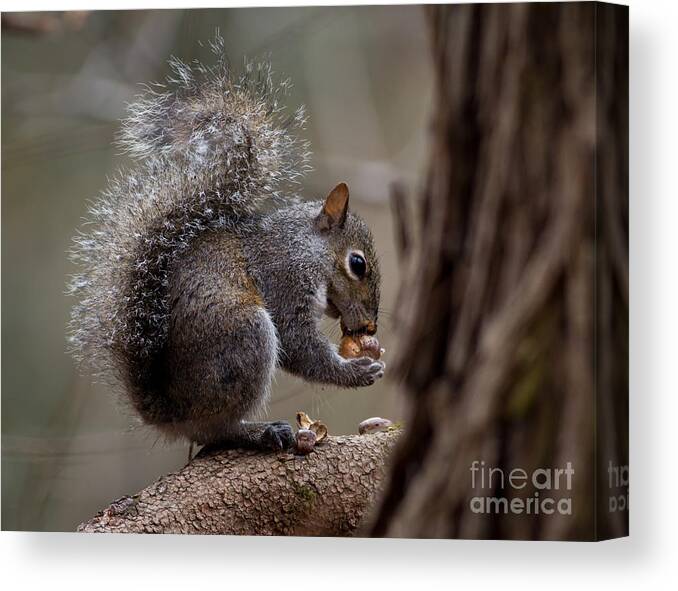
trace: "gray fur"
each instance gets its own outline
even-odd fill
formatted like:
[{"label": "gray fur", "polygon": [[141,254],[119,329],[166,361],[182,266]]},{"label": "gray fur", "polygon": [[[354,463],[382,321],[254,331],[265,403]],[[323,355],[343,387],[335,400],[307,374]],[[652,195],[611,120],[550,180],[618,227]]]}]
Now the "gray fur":
[{"label": "gray fur", "polygon": [[[309,202],[282,208],[264,217],[259,224],[252,225],[245,235],[244,246],[249,265],[248,271],[255,281],[263,296],[278,331],[282,353],[280,363],[285,370],[311,381],[348,387],[368,386],[383,375],[383,363],[364,360],[345,360],[338,355],[335,348],[317,327],[317,292],[325,292],[332,308],[338,311],[346,328],[352,331],[360,331],[366,321],[377,323],[378,316],[380,276],[377,257],[370,231],[362,219],[350,212],[343,226],[324,232],[317,229],[314,223],[322,208],[322,202]],[[347,276],[344,266],[345,253],[350,249],[362,250],[371,266],[369,276],[360,284]]]},{"label": "gray fur", "polygon": [[[378,264],[368,227],[351,212],[341,224],[320,228],[316,221],[323,203],[297,203],[289,189],[308,168],[308,146],[291,132],[306,122],[301,108],[290,118],[283,115],[278,100],[290,83],[273,84],[268,64],[247,64],[243,76],[235,77],[225,59],[220,38],[213,45],[218,65],[211,67],[171,60],[174,75],[164,84],[151,87],[130,107],[120,135],[120,146],[140,161],[135,169],[121,172],[91,207],[87,230],[75,237],[71,257],[82,269],[71,281],[70,292],[79,299],[72,312],[69,337],[74,355],[101,376],[114,378],[143,420],[168,434],[207,444],[260,444],[275,448],[292,445],[291,428],[283,423],[245,423],[264,408],[277,365],[309,380],[349,387],[369,385],[383,375],[383,364],[366,359],[345,361],[316,327],[325,297],[327,314],[340,315],[346,330],[359,330],[368,321],[376,325],[379,296]],[[359,283],[348,276],[343,266],[348,248],[362,249],[371,265],[369,276]],[[260,211],[265,201],[283,205],[265,214]]]}]

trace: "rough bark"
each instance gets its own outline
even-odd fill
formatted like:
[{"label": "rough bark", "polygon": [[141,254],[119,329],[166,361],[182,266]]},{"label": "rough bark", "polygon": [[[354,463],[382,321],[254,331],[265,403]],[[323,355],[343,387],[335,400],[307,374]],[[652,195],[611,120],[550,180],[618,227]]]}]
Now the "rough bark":
[{"label": "rough bark", "polygon": [[[600,524],[595,518],[596,481],[607,477],[601,465],[596,475],[594,456],[625,461],[628,387],[628,206],[626,120],[628,110],[627,13],[622,9],[588,3],[428,6],[436,84],[429,173],[411,234],[420,237],[409,253],[398,313],[402,346],[396,365],[411,407],[407,430],[394,455],[393,470],[372,533],[377,536],[548,539],[587,539],[624,530],[627,516],[599,510]],[[468,470],[474,460],[505,470],[562,466],[569,461],[576,467],[573,516],[476,514],[469,510],[469,500],[476,495],[523,497],[525,491],[473,490]]]},{"label": "rough bark", "polygon": [[298,456],[288,452],[270,454],[238,450],[199,455],[180,471],[164,476],[137,494],[119,499],[88,521],[79,526],[78,531],[94,533],[171,533],[265,535],[344,536],[357,533],[377,495],[384,476],[387,457],[397,436],[396,430],[369,435],[330,437],[307,456]]}]

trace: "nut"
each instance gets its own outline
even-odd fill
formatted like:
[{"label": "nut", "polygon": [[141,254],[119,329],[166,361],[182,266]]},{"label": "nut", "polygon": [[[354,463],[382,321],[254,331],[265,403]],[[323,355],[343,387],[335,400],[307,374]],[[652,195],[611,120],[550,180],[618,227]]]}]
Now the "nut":
[{"label": "nut", "polygon": [[309,429],[311,424],[314,422],[306,413],[302,411],[298,411],[296,414],[296,418],[297,424],[299,429]]},{"label": "nut", "polygon": [[328,430],[325,424],[318,420],[316,420],[309,426],[309,430],[316,434],[316,443],[320,443],[328,434]]},{"label": "nut", "polygon": [[299,429],[297,432],[295,437],[296,441],[296,450],[298,454],[306,455],[313,451],[317,438],[315,432],[309,429]]},{"label": "nut", "polygon": [[304,411],[298,411],[296,414],[296,419],[299,430],[311,430],[316,436],[316,443],[320,443],[327,436],[328,432],[327,426],[321,420],[312,420]]},{"label": "nut", "polygon": [[380,358],[383,351],[377,338],[370,335],[362,334],[364,335],[345,335],[341,340],[339,350],[339,354],[343,357],[348,359],[366,356],[376,360]]},{"label": "nut", "polygon": [[359,435],[367,434],[379,432],[388,430],[393,424],[391,420],[378,417],[373,417],[363,420],[359,425]]}]

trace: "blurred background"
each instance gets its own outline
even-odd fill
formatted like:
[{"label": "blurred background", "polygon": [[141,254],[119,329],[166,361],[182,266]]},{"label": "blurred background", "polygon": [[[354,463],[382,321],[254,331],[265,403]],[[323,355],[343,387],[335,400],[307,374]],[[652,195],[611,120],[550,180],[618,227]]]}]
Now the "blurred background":
[{"label": "blurred background", "polygon": [[[126,103],[132,101],[141,83],[163,79],[168,57],[209,59],[209,51],[201,47],[219,28],[232,62],[239,63],[243,57],[271,59],[274,70],[294,80],[289,105],[305,104],[310,118],[305,134],[312,143],[314,170],[307,178],[302,195],[321,199],[340,180],[350,186],[352,207],[366,219],[373,230],[381,260],[383,280],[382,303],[386,311],[392,311],[399,279],[389,201],[390,184],[397,179],[411,192],[417,188],[426,158],[426,135],[431,98],[432,71],[423,13],[419,7],[330,7],[161,11],[2,14],[2,530],[72,530],[115,498],[137,491],[164,473],[180,468],[187,461],[188,445],[162,443],[153,432],[139,427],[116,406],[115,397],[77,372],[65,349],[65,329],[72,302],[64,294],[67,277],[74,271],[65,254],[86,210],[87,202],[106,186],[106,177],[129,162],[111,145]],[[402,414],[393,381],[354,391],[313,386],[279,372],[274,387],[269,416],[293,421],[297,409],[324,420],[333,434],[356,433],[358,422],[373,415],[399,420]],[[379,335],[388,361],[398,347],[388,313],[380,319]]]}]

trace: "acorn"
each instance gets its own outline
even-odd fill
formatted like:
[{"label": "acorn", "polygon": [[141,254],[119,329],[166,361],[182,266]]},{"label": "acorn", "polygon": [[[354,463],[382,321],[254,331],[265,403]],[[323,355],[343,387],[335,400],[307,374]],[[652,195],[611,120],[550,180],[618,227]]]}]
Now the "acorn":
[{"label": "acorn", "polygon": [[316,436],[316,443],[319,444],[327,437],[328,433],[327,427],[321,420],[312,420],[304,411],[298,411],[296,414],[297,427],[301,430],[311,430]]},{"label": "acorn", "polygon": [[346,335],[340,340],[339,354],[344,358],[348,359],[366,356],[375,360],[379,359],[384,351],[381,347],[377,338],[371,335],[363,334],[361,335]]},{"label": "acorn", "polygon": [[387,431],[393,424],[391,420],[378,417],[373,417],[363,420],[359,425],[359,434],[364,435],[383,431]]},{"label": "acorn", "polygon": [[317,437],[315,432],[309,429],[299,429],[297,432],[295,437],[296,441],[296,451],[298,454],[305,455],[309,454],[314,448],[316,443]]}]

